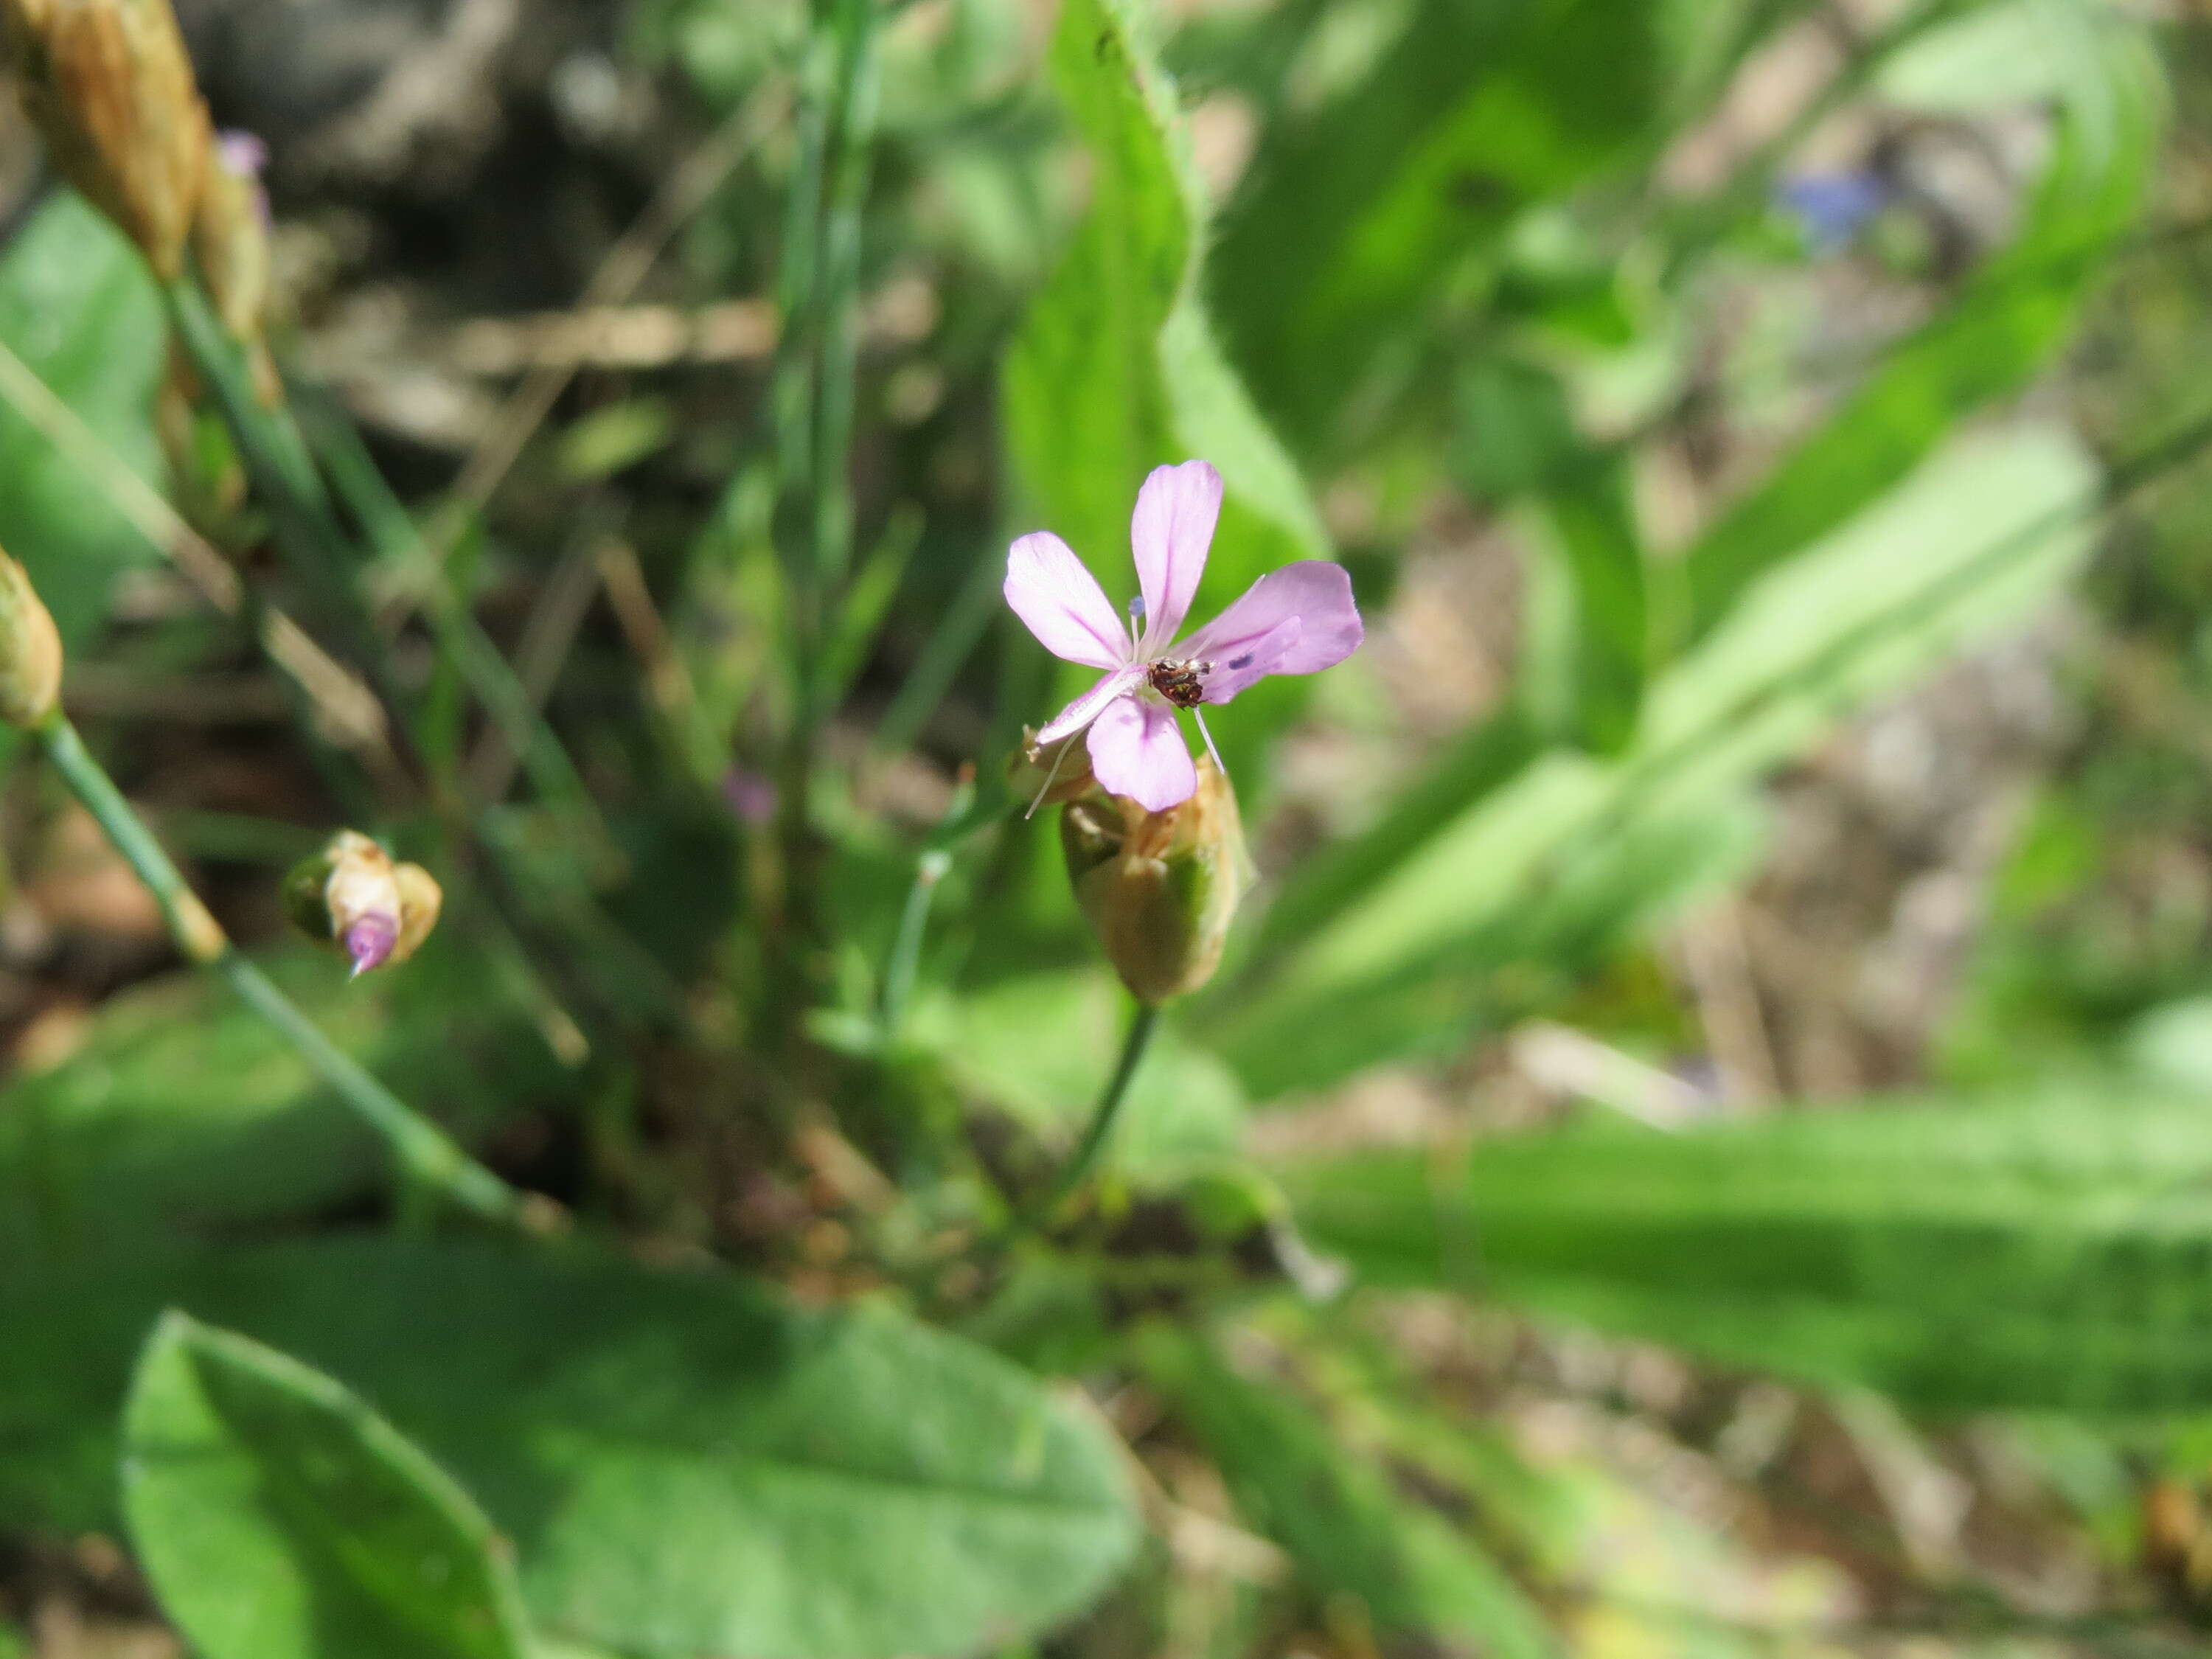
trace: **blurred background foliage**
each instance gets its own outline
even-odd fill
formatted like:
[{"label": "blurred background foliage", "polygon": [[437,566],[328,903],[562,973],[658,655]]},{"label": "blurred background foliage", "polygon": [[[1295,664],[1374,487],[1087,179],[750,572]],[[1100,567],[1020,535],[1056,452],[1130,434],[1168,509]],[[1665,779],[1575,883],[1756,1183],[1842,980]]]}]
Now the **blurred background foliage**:
[{"label": "blurred background foliage", "polygon": [[[335,1039],[525,1197],[520,1231],[441,1214],[283,1038],[181,963],[155,905],[24,744],[0,783],[0,1657],[775,1659],[2158,1654],[2200,1651],[2212,1625],[2212,11],[2172,0],[176,0],[215,122],[266,144],[272,343],[306,446],[288,484],[210,376],[172,375],[178,295],[65,184],[11,97],[0,106],[0,542],[27,566],[68,643],[67,709],[228,929]],[[1228,489],[1198,615],[1291,559],[1340,558],[1369,623],[1366,648],[1327,676],[1265,682],[1215,722],[1260,871],[1216,981],[1170,1007],[1092,1186],[1054,1208],[1054,1182],[1115,1060],[1127,1005],[1071,901],[1052,826],[1003,781],[1016,744],[1078,686],[1003,611],[1008,538],[1049,526],[1124,597],[1127,514],[1150,468],[1198,455]],[[435,872],[447,912],[419,957],[358,981],[283,933],[277,877],[349,823]],[[270,606],[300,620],[370,702],[367,728],[257,645]],[[230,617],[188,577],[209,543],[244,580]]]}]

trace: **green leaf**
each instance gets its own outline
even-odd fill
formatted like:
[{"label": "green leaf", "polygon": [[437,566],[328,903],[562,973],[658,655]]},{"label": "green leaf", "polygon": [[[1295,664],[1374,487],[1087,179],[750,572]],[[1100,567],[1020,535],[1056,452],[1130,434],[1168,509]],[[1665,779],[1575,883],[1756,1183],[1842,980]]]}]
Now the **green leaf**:
[{"label": "green leaf", "polygon": [[[107,221],[70,191],[57,191],[12,239],[0,261],[0,338],[142,479],[159,478],[158,455],[152,423],[152,397],[162,368],[165,332],[158,299],[140,257]],[[9,404],[0,404],[0,473],[9,483],[0,503],[0,544],[25,565],[69,645],[82,641],[104,614],[109,582],[125,565],[151,562],[155,553],[102,491]]]},{"label": "green leaf", "polygon": [[[87,1238],[236,1226],[346,1201],[389,1179],[381,1142],[330,1094],[294,1048],[216,981],[180,972],[104,1002],[80,1051],[57,1068],[11,1080],[0,1118],[0,1261],[26,1261],[81,1248]],[[444,935],[401,970],[349,983],[341,959],[302,946],[267,958],[263,964],[315,1022],[409,1098],[431,1103],[441,1122],[466,1139],[478,1137],[522,1103],[554,1103],[573,1085],[513,1002],[499,993],[489,965],[454,936]]]},{"label": "green leaf", "polygon": [[[1204,220],[1198,185],[1186,167],[1170,93],[1123,0],[1066,0],[1049,52],[1053,80],[1090,154],[1091,205],[1068,250],[1026,314],[1005,362],[1002,380],[1006,440],[1025,522],[1059,532],[1117,597],[1135,591],[1127,530],[1138,487],[1152,467],[1196,456],[1214,463],[1227,486],[1220,523],[1193,616],[1200,619],[1226,604],[1267,569],[1301,557],[1326,556],[1328,543],[1296,469],[1267,428],[1216,344],[1197,290]],[[1269,685],[1220,737],[1232,768],[1298,700],[1294,682]]]},{"label": "green leaf", "polygon": [[1644,685],[1648,613],[1643,546],[1634,520],[1626,465],[1621,458],[1590,453],[1555,481],[1528,514],[1536,562],[1531,571],[1528,653],[1521,691],[1533,715],[1554,741],[1601,754],[1620,753],[1634,738]]},{"label": "green leaf", "polygon": [[[1911,679],[1968,641],[2009,624],[2057,589],[2084,556],[2097,474],[2076,441],[2058,431],[2026,427],[1958,443],[1878,505],[1767,577],[1706,643],[1653,685],[1636,744],[1614,763],[1553,753],[1447,820],[1426,810],[1382,848],[1395,861],[1339,875],[1331,908],[1306,902],[1300,930],[1255,959],[1254,974],[1207,1008],[1197,1030],[1224,1050],[1257,1099],[1284,1087],[1316,1085],[1352,1068],[1465,1035],[1493,1012],[1496,977],[1509,966],[1544,975],[1561,960],[1662,913],[1756,850],[1745,826],[1760,774],[1817,739],[1850,711]],[[1417,783],[1417,801],[1449,800],[1457,775]]]},{"label": "green leaf", "polygon": [[1797,446],[1766,480],[1705,532],[1684,556],[1691,639],[1711,630],[1753,580],[1845,520],[1907,475],[1969,412],[2020,391],[2065,341],[2113,245],[2136,221],[2162,130],[2162,100],[2156,64],[2136,27],[2110,21],[2075,40],[2072,56],[2084,67],[2081,94],[2067,105],[2049,166],[2015,241],[1979,268],[1945,313],[1890,351],[1873,374],[1815,434]]},{"label": "green leaf", "polygon": [[1603,753],[1618,752],[1632,737],[1643,692],[1648,650],[1648,611],[1644,559],[1623,458],[1586,443],[1576,426],[1565,386],[1556,373],[1508,355],[1493,352],[1462,366],[1455,389],[1452,469],[1471,495],[1501,503],[1524,502],[1530,561],[1526,611],[1526,648],[1517,690],[1528,711],[1549,740]]},{"label": "green leaf", "polygon": [[2212,1405],[2212,1223],[2201,1196],[2212,1169],[2212,1115],[2202,1099],[2146,1098],[2130,1084],[2019,1103],[1892,1101],[1722,1125],[1672,1136],[1611,1122],[1481,1146],[1465,1159],[1397,1152],[1303,1165],[1283,1173],[1304,1228],[1320,1248],[1345,1255],[1370,1284],[1459,1287],[1720,1358],[1825,1382],[1863,1382],[1911,1406],[1952,1412],[1999,1407],[2130,1413]]},{"label": "green leaf", "polygon": [[1530,204],[1559,198],[1624,155],[1647,129],[1662,94],[1661,6],[1622,7],[1607,0],[1421,0],[1401,36],[1369,76],[1348,87],[1303,124],[1283,120],[1270,133],[1224,224],[1210,283],[1237,362],[1303,455],[1330,453],[1373,423],[1379,406],[1435,356],[1434,328],[1467,269],[1488,273],[1505,232]]},{"label": "green leaf", "polygon": [[171,1313],[157,1325],[135,1372],[124,1422],[123,1504],[137,1551],[167,1613],[205,1659],[520,1659],[526,1650],[520,1601],[507,1546],[467,1495],[421,1452],[340,1384],[263,1346]]},{"label": "green leaf", "polygon": [[1381,1635],[1437,1640],[1449,1650],[1519,1659],[1557,1654],[1560,1644],[1528,1596],[1480,1547],[1435,1511],[1395,1493],[1382,1470],[1344,1451],[1308,1408],[1282,1391],[1242,1376],[1200,1340],[1155,1328],[1139,1345],[1147,1378],[1167,1395],[1220,1468],[1246,1522],[1264,1531],[1290,1552],[1304,1580],[1319,1595],[1356,1597]]},{"label": "green leaf", "polygon": [[174,1307],[297,1356],[354,1389],[465,1486],[516,1547],[523,1595],[534,1623],[550,1636],[637,1654],[814,1659],[967,1653],[1050,1628],[1096,1596],[1129,1555],[1137,1531],[1118,1450],[1100,1428],[1015,1367],[970,1345],[878,1310],[811,1313],[719,1274],[655,1273],[583,1250],[556,1255],[410,1238],[334,1237],[312,1243],[102,1258],[38,1271],[0,1262],[0,1513],[58,1531],[103,1524],[100,1468],[112,1467],[112,1422],[136,1339],[161,1307]]}]

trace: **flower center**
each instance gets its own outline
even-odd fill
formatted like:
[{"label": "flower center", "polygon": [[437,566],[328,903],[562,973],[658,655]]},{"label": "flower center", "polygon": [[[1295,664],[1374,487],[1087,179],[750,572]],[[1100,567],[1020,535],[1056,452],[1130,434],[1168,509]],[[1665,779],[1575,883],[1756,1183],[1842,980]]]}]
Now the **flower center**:
[{"label": "flower center", "polygon": [[1203,677],[1212,672],[1214,664],[1206,660],[1161,659],[1148,665],[1147,681],[1152,690],[1177,708],[1194,708],[1202,702],[1204,694]]}]

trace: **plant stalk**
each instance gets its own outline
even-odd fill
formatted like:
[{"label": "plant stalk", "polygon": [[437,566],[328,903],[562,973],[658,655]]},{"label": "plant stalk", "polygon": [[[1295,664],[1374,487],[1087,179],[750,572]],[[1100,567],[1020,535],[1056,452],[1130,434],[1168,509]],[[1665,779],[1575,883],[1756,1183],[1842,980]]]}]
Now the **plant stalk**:
[{"label": "plant stalk", "polygon": [[520,1194],[336,1046],[228,938],[58,707],[31,731],[44,753],[155,899],[173,940],[186,958],[220,975],[247,1005],[287,1039],[331,1089],[388,1142],[404,1174],[416,1185],[480,1218],[507,1223],[519,1223],[524,1210]]},{"label": "plant stalk", "polygon": [[1139,1002],[1133,1013],[1116,1064],[1082,1139],[1057,1183],[1050,1208],[1056,1210],[1079,1191],[1091,1176],[1112,1133],[1134,1076],[1148,1048],[1158,1025],[1160,1010],[1157,1005]]}]

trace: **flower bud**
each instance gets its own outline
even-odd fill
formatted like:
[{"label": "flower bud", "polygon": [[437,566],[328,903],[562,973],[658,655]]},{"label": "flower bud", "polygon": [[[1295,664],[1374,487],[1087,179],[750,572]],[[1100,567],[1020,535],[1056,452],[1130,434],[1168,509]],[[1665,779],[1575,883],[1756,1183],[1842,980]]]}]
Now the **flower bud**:
[{"label": "flower bud", "polygon": [[435,925],[443,899],[438,884],[419,865],[395,864],[380,844],[356,831],[341,830],[318,854],[296,865],[285,878],[282,898],[289,919],[312,939],[331,945],[351,960],[355,976],[387,963],[405,961],[424,940]]},{"label": "flower bud", "polygon": [[424,867],[409,861],[395,865],[393,873],[400,895],[400,927],[390,959],[395,963],[404,962],[411,957],[434,930],[442,908],[442,889]]},{"label": "flower bud", "polygon": [[56,625],[21,563],[0,552],[0,721],[19,728],[29,728],[42,720],[58,703],[63,666],[63,651]]},{"label": "flower bud", "polygon": [[1203,986],[1218,965],[1237,903],[1252,880],[1234,792],[1208,757],[1197,761],[1198,788],[1188,799],[1163,811],[1149,813],[1134,801],[1096,789],[1066,806],[1060,823],[1063,854],[1079,902],[1124,984],[1142,1001],[1154,1005]]},{"label": "flower bud", "polygon": [[61,173],[135,241],[163,280],[178,276],[210,164],[211,129],[169,0],[0,0],[28,109]]}]

